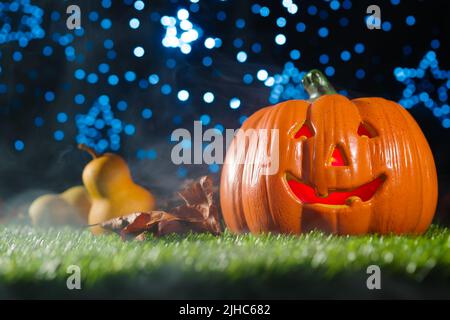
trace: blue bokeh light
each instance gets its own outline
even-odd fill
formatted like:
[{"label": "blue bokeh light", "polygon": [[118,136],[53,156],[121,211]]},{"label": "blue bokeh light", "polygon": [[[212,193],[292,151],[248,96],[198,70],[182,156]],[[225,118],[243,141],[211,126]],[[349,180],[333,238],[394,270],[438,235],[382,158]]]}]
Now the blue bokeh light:
[{"label": "blue bokeh light", "polygon": [[292,49],[290,53],[290,57],[292,60],[296,60],[300,59],[301,55],[301,52],[299,50],[295,49],[293,51]]},{"label": "blue bokeh light", "polygon": [[145,49],[140,46],[138,46],[134,48],[133,53],[136,57],[142,57],[145,53]]},{"label": "blue bokeh light", "polygon": [[351,53],[349,51],[345,50],[341,52],[340,57],[343,61],[349,61],[351,58]]},{"label": "blue bokeh light", "polygon": [[323,38],[327,37],[329,33],[328,28],[324,27],[321,27],[318,31],[318,35]]},{"label": "blue bokeh light", "polygon": [[67,122],[68,118],[67,114],[63,112],[61,112],[57,114],[57,120],[59,123],[63,123]]},{"label": "blue bokeh light", "polygon": [[[8,43],[16,41],[18,42],[19,46],[23,48],[27,46],[31,40],[44,38],[45,32],[41,25],[44,12],[39,6],[31,5],[29,0],[14,0],[9,3],[0,3],[1,7],[0,11],[2,18],[3,24],[0,30],[0,44]],[[23,14],[19,20],[19,24],[14,31],[7,17],[5,20],[5,16],[8,17],[8,13],[17,14],[15,13]],[[51,15],[52,20],[55,20],[58,13]],[[24,30],[29,30],[26,32],[22,31]],[[20,61],[19,59],[14,61]]]},{"label": "blue bokeh light", "polygon": [[327,66],[325,69],[325,74],[330,77],[331,77],[335,74],[335,70],[334,67],[331,66]]},{"label": "blue bokeh light", "polygon": [[332,0],[330,3],[330,7],[331,9],[336,11],[337,10],[340,8],[340,2],[336,0]]},{"label": "blue bokeh light", "polygon": [[253,81],[253,76],[250,74],[245,74],[243,77],[243,82],[246,84],[251,84]]},{"label": "blue bokeh light", "polygon": [[355,52],[359,54],[363,53],[365,51],[365,47],[364,44],[360,43],[356,43],[358,44],[355,44],[354,49]]},{"label": "blue bokeh light", "polygon": [[110,19],[106,18],[101,21],[101,27],[106,30],[110,29],[112,25],[112,21]]},{"label": "blue bokeh light", "polygon": [[299,22],[298,24],[297,22],[296,29],[299,32],[305,32],[306,28],[306,26],[303,22]]},{"label": "blue bokeh light", "polygon": [[239,98],[235,97],[234,97],[230,100],[229,105],[229,107],[232,109],[237,109],[241,106],[241,102]]},{"label": "blue bokeh light", "polygon": [[55,140],[58,141],[62,141],[64,139],[65,135],[63,131],[61,130],[56,130],[53,135]]},{"label": "blue bokeh light", "polygon": [[415,17],[413,16],[409,16],[405,18],[407,19],[405,20],[407,25],[411,26],[415,25],[416,21]]},{"label": "blue bokeh light", "polygon": [[[230,35],[214,33],[218,30],[206,24],[204,31],[197,23],[204,24],[200,16],[206,12],[203,3],[197,0],[182,2],[172,1],[172,9],[165,11],[141,12],[146,6],[144,1],[122,0],[130,8],[129,15],[117,23],[108,10],[114,3],[110,0],[102,0],[101,7],[86,12],[87,17],[82,29],[71,31],[52,30],[45,38],[45,32],[40,25],[44,16],[55,22],[64,23],[64,11],[42,11],[34,18],[42,30],[36,38],[44,39],[36,42],[36,52],[50,61],[60,56],[68,63],[69,78],[78,80],[75,85],[66,80],[59,86],[48,85],[29,88],[26,83],[0,83],[0,94],[35,94],[40,103],[52,103],[52,107],[63,100],[63,89],[75,109],[85,110],[93,100],[88,90],[103,90],[113,98],[113,92],[124,89],[133,92],[133,98],[123,96],[125,108],[117,106],[118,111],[130,110],[126,114],[115,111],[128,120],[135,105],[134,92],[153,94],[163,102],[179,98],[178,103],[190,100],[179,114],[169,116],[169,122],[180,125],[191,120],[189,109],[199,103],[202,110],[195,114],[195,118],[202,114],[209,117],[208,125],[218,124],[214,109],[228,105],[232,109],[241,109],[233,113],[241,124],[244,109],[253,107],[249,98],[245,108],[240,108],[246,96],[238,90],[232,94],[224,93],[206,80],[207,85],[197,88],[195,84],[167,76],[167,72],[177,75],[188,66],[199,72],[212,75],[214,79],[229,79],[235,86],[244,85],[247,92],[255,90],[270,90],[270,102],[304,97],[300,82],[303,72],[297,68],[313,67],[310,63],[318,65],[330,78],[338,72],[359,80],[379,79],[380,74],[361,62],[365,55],[374,53],[375,49],[369,39],[350,39],[344,47],[336,46],[337,54],[323,47],[315,48],[313,53],[304,37],[310,37],[314,47],[318,42],[321,46],[329,42],[318,38],[328,38],[333,42],[337,33],[346,31],[340,27],[355,26],[351,14],[352,0],[329,0],[322,4],[304,5],[299,15],[293,16],[300,8],[291,0],[284,0],[277,3],[281,8],[275,8],[275,3],[251,3],[248,8],[255,16],[248,17],[239,12],[233,13],[225,6],[216,8],[211,12],[212,23],[230,27]],[[426,70],[423,63],[416,69],[412,68],[399,74],[399,78],[412,79],[418,83],[427,78],[434,81],[423,89],[419,84],[406,86],[403,91],[404,105],[408,108],[419,103],[432,110],[433,114],[448,125],[448,83],[435,85],[436,80],[443,80],[447,75],[445,70],[436,69],[437,59],[427,56],[431,63]],[[10,44],[12,50],[2,50],[3,61],[12,58],[15,63],[28,63],[33,59],[22,47],[28,45],[28,40],[8,38],[2,32],[4,25],[0,29],[0,43],[18,41]],[[394,25],[398,30],[416,30],[407,26],[422,26],[419,13],[409,12],[392,21],[383,21],[382,30],[391,31]],[[150,25],[157,26],[158,41],[166,48],[177,48],[177,50],[165,49],[163,58],[157,59],[158,51],[148,41],[136,36]],[[72,110],[60,109],[45,119],[46,126],[68,124],[76,120]],[[155,118],[159,120],[161,115],[156,105],[151,109],[138,103],[136,110],[139,120]],[[254,27],[255,23],[266,23],[273,31],[263,36],[249,37],[247,30]],[[400,44],[400,53],[412,59],[418,49],[413,41],[406,41]],[[130,46],[124,45],[112,32],[122,26],[133,40]],[[436,31],[426,41],[434,51],[439,49],[443,40]],[[85,37],[89,30],[88,23],[94,25],[99,32],[99,45]],[[43,75],[36,69],[25,72],[28,79],[38,82]],[[117,148],[116,137],[112,141],[104,136],[100,145],[109,149]],[[224,69],[223,54],[231,55],[232,73]],[[32,123],[37,127],[44,125],[44,116],[32,115]],[[97,119],[92,127],[96,129],[109,127],[104,119]],[[366,63],[380,64],[384,56],[376,55]],[[269,54],[280,59],[277,64],[266,63]],[[121,64],[127,56],[146,59],[135,59],[128,65]],[[336,29],[329,24],[334,16],[339,22]],[[289,59],[282,71],[276,71],[284,59]],[[289,33],[294,28],[301,34],[297,34],[299,41]],[[98,51],[99,60],[91,61],[92,53]],[[6,75],[7,69],[3,64],[0,68],[0,74]],[[28,0],[11,0],[11,2],[27,4]],[[64,133],[68,139],[71,131],[64,129]],[[12,28],[6,32],[9,36],[15,32]],[[391,5],[397,5],[400,1],[391,0]],[[21,15],[22,8],[18,5],[17,13]],[[191,54],[184,59],[180,53]],[[145,156],[149,150],[140,148]],[[143,69],[138,63],[148,63]],[[20,107],[20,101],[10,104]],[[132,124],[136,130],[142,126]],[[355,66],[348,63],[353,58]]]},{"label": "blue bokeh light", "polygon": [[264,6],[263,8],[262,6],[259,12],[259,13],[262,17],[266,17],[269,16],[270,12],[270,9],[268,7]]},{"label": "blue bokeh light", "polygon": [[285,27],[287,22],[285,18],[283,17],[279,17],[276,21],[277,26],[281,28]]},{"label": "blue bokeh light", "polygon": [[20,151],[19,152],[24,150],[25,146],[24,142],[21,140],[16,140],[14,143],[14,147],[16,151]]},{"label": "blue bokeh light", "polygon": [[358,79],[363,79],[365,76],[365,70],[360,68],[360,69],[357,70],[355,74],[355,77]]},{"label": "blue bokeh light", "polygon": [[140,23],[139,19],[135,18],[131,18],[133,19],[130,19],[129,24],[130,28],[135,29],[139,28],[140,24]]},{"label": "blue bokeh light", "polygon": [[139,11],[143,10],[145,7],[145,5],[143,1],[139,0],[134,3],[134,8]]},{"label": "blue bokeh light", "polygon": [[[431,110],[434,116],[440,119],[444,128],[450,118],[448,112],[448,90],[450,87],[450,71],[440,70],[437,58],[435,51],[428,51],[419,64],[418,68],[408,68],[398,67],[394,69],[394,75],[397,80],[405,85],[402,96],[399,102],[402,106],[408,109],[420,104]],[[434,79],[444,81],[438,87],[434,86],[426,76],[427,70]]]},{"label": "blue bokeh light", "polygon": [[241,51],[237,53],[236,58],[239,61],[237,62],[244,63],[247,59],[247,53],[245,51]]},{"label": "blue bokeh light", "polygon": [[204,114],[200,116],[200,119],[199,119],[203,126],[204,124],[205,126],[210,124],[211,118],[209,115],[205,114]]},{"label": "blue bokeh light", "polygon": [[188,100],[190,95],[188,91],[183,89],[183,90],[178,91],[177,96],[180,101],[184,101],[183,102]]},{"label": "blue bokeh light", "polygon": [[237,19],[235,23],[236,27],[239,29],[241,29],[245,28],[246,23],[244,19]]},{"label": "blue bokeh light", "polygon": [[156,74],[151,74],[148,78],[149,83],[153,85],[156,85],[159,81],[159,76]]},{"label": "blue bokeh light", "polygon": [[184,8],[180,8],[177,13],[176,17],[169,16],[165,16],[161,17],[160,22],[166,30],[166,32],[162,41],[162,46],[170,48],[179,48],[183,54],[189,54],[192,50],[192,43],[199,39],[202,33],[202,29],[195,25],[189,20],[190,14],[188,10]]},{"label": "blue bokeh light", "polygon": [[285,35],[283,34],[279,34],[275,36],[275,43],[278,45],[284,45],[286,43],[286,39],[287,40]]},{"label": "blue bokeh light", "polygon": [[260,53],[262,49],[262,45],[260,43],[256,42],[257,43],[252,44],[252,47],[251,48],[254,53]]},{"label": "blue bokeh light", "polygon": [[38,116],[36,118],[35,116],[34,123],[36,127],[42,127],[44,124],[44,119],[42,117]]},{"label": "blue bokeh light", "polygon": [[205,94],[204,92],[203,98],[204,102],[208,103],[212,103],[214,101],[214,97],[215,98],[213,93],[211,92],[206,92]]},{"label": "blue bokeh light", "polygon": [[[289,61],[284,66],[284,68],[281,74],[276,74],[272,76],[267,78],[266,83],[268,87],[271,87],[271,90],[269,98],[269,103],[275,103],[292,99],[307,99],[308,96],[304,90],[301,81],[306,72],[300,72],[295,66],[293,62]],[[273,80],[268,83],[269,79],[273,79]]]},{"label": "blue bokeh light", "polygon": [[322,54],[321,56],[320,54],[319,61],[322,64],[328,64],[329,60],[329,56],[326,54]]},{"label": "blue bokeh light", "polygon": [[268,77],[268,72],[264,69],[260,69],[257,73],[257,79],[261,81],[265,81]]},{"label": "blue bokeh light", "polygon": [[44,96],[44,97],[47,102],[51,102],[55,100],[55,96],[54,92],[50,91],[47,91]]}]

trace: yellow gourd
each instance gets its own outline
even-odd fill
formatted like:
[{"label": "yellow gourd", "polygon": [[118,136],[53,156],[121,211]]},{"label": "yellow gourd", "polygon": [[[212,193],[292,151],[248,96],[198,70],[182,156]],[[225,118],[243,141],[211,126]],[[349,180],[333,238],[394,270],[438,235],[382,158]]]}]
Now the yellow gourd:
[{"label": "yellow gourd", "polygon": [[31,221],[35,226],[66,225],[82,225],[87,223],[91,203],[86,189],[82,186],[75,186],[60,194],[46,194],[35,199],[30,206],[28,210]]},{"label": "yellow gourd", "polygon": [[83,219],[86,223],[88,221],[88,217],[91,205],[90,197],[85,187],[83,186],[75,186],[68,189],[60,195],[66,201],[73,206],[78,209],[79,214]]},{"label": "yellow gourd", "polygon": [[[95,153],[92,149],[84,145],[80,145],[79,148],[86,151],[92,155],[93,160],[88,163],[84,169],[82,176],[83,182],[91,198],[92,204],[89,214],[89,224],[94,225],[108,220],[114,218],[130,214],[134,212],[147,212],[152,210],[154,206],[154,198],[150,192],[142,187],[133,182],[127,163],[119,156],[111,153],[107,153],[100,156]],[[105,231],[99,226],[92,226],[91,231],[95,234],[99,234]]]}]

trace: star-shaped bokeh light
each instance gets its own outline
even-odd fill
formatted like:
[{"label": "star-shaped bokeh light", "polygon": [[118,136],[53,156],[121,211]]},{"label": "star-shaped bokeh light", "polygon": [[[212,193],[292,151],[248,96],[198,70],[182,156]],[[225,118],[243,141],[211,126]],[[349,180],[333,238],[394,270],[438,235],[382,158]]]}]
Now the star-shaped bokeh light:
[{"label": "star-shaped bokeh light", "polygon": [[397,80],[406,86],[402,93],[402,97],[398,102],[403,106],[408,109],[418,105],[423,105],[431,110],[436,117],[440,119],[444,128],[450,128],[450,108],[448,104],[448,90],[450,87],[450,70],[440,70],[436,54],[434,51],[428,51],[425,55],[417,68],[409,68],[399,67],[395,68],[394,73]]},{"label": "star-shaped bokeh light", "polygon": [[[26,47],[31,39],[40,39],[44,37],[45,33],[41,26],[44,11],[40,7],[30,4],[30,0],[16,0],[9,2],[0,2],[0,20],[1,24],[0,31],[0,44],[17,41],[21,47]],[[16,26],[14,22],[13,16],[18,14],[21,16]]]}]

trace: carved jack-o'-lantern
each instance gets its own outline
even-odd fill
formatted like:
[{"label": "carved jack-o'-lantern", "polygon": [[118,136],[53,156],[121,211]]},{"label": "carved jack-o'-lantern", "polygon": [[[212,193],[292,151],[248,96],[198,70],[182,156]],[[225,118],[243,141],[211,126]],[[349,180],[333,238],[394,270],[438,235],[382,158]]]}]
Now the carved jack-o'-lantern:
[{"label": "carved jack-o'-lantern", "polygon": [[[220,196],[223,215],[228,228],[235,232],[268,232],[299,233],[315,229],[338,234],[393,233],[400,234],[404,233],[419,234],[424,232],[432,221],[437,201],[437,179],[433,156],[426,140],[418,125],[406,110],[396,103],[382,98],[363,98],[351,100],[336,93],[319,71],[315,70],[305,76],[303,83],[311,97],[310,101],[294,100],[263,108],[248,118],[241,129],[277,129],[279,160],[278,170],[273,174],[262,174],[258,167],[258,159],[263,153],[259,148],[274,150],[273,145],[257,144],[245,149],[242,162],[236,159],[236,153],[229,151],[222,171]],[[235,138],[229,150],[237,143]]]}]

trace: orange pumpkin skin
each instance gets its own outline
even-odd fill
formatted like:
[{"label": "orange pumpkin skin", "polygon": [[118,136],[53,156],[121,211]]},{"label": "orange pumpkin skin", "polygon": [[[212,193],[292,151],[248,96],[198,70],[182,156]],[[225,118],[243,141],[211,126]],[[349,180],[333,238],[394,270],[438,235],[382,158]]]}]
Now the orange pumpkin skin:
[{"label": "orange pumpkin skin", "polygon": [[[421,234],[428,228],[434,215],[437,199],[437,179],[435,165],[431,151],[424,135],[411,115],[397,103],[380,98],[363,98],[351,100],[339,94],[326,94],[311,103],[303,100],[292,100],[261,109],[246,120],[241,129],[279,129],[279,167],[277,173],[272,175],[261,175],[257,167],[260,154],[257,147],[251,147],[245,150],[244,159],[237,159],[238,155],[230,151],[236,143],[236,137],[231,144],[222,170],[220,196],[224,220],[230,230],[237,233],[249,231],[253,233],[273,232],[298,234],[314,229],[336,234],[353,235],[370,233]],[[350,192],[377,179],[382,182],[371,197],[365,201],[355,197],[348,198],[344,204],[327,204],[301,201],[290,185],[293,179],[314,189],[317,195],[333,197],[335,191]],[[337,145],[346,161],[345,165],[333,166],[330,160]],[[296,137],[294,132],[305,124],[310,128],[311,136]],[[373,137],[358,134],[360,124],[370,125]]]}]

